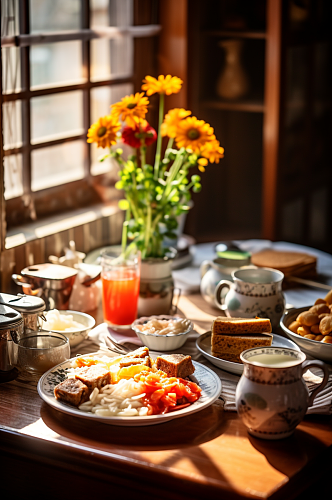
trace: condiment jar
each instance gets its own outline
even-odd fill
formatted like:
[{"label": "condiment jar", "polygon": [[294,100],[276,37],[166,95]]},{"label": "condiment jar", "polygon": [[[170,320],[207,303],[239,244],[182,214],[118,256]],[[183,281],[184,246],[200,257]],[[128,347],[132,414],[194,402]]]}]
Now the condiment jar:
[{"label": "condiment jar", "polygon": [[12,371],[16,371],[14,367],[15,365],[15,360],[14,343],[12,339],[12,334],[14,337],[22,334],[24,330],[23,318],[19,312],[5,305],[0,304],[0,382],[10,380],[7,376]]},{"label": "condiment jar", "polygon": [[8,306],[16,310],[22,315],[24,324],[24,332],[27,333],[41,329],[41,320],[47,321],[43,313],[46,307],[44,300],[40,297],[22,294],[14,295],[4,293],[0,293],[0,303]]}]

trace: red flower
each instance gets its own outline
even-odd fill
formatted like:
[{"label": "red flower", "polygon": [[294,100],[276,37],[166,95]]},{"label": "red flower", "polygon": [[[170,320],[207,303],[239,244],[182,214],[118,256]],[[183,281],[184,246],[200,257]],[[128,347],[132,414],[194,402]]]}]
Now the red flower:
[{"label": "red flower", "polygon": [[157,138],[157,134],[154,128],[150,126],[146,121],[145,124],[137,124],[135,128],[132,128],[128,126],[124,126],[122,133],[122,142],[134,148],[138,148],[144,145],[148,146],[154,142],[155,142]]}]

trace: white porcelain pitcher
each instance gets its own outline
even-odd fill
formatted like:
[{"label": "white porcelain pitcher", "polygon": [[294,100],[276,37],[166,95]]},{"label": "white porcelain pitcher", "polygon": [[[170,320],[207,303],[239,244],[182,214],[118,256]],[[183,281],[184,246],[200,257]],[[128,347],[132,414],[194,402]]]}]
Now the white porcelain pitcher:
[{"label": "white porcelain pitcher", "polygon": [[[251,266],[232,272],[233,282],[226,280],[221,280],[218,284],[215,290],[215,302],[216,306],[225,311],[226,315],[230,317],[244,317],[253,318],[257,316],[263,318],[270,318],[273,327],[278,326],[285,309],[285,299],[282,290],[283,273],[277,270],[268,268],[260,268]],[[229,291],[225,295],[225,289]]]},{"label": "white porcelain pitcher", "polygon": [[[329,377],[328,367],[322,361],[314,360],[307,361],[304,353],[295,349],[274,347],[261,347],[246,350],[240,356],[244,366],[244,370],[236,389],[236,404],[238,413],[251,435],[264,439],[275,440],[290,436],[301,421],[306,413],[308,407],[312,406],[315,397],[325,386]],[[303,374],[311,367],[317,367],[323,370],[324,378],[320,385],[310,394],[303,378]]]}]

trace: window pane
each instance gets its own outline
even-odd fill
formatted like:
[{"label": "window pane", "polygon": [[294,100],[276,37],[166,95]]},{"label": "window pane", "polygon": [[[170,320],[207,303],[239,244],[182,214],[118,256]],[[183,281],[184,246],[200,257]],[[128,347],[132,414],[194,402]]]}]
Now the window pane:
[{"label": "window pane", "polygon": [[[118,85],[110,87],[99,87],[91,90],[91,107],[92,123],[96,122],[100,117],[109,114],[110,110],[110,105],[120,100],[126,95],[133,93],[133,85],[129,83],[127,84]],[[110,171],[117,165],[114,159],[108,159],[101,163],[99,159],[108,153],[108,149],[97,148],[97,144],[91,144],[91,159],[92,157],[91,171],[92,175],[96,175]],[[125,145],[121,144],[123,151],[127,150],[131,152],[132,150]]]},{"label": "window pane", "polygon": [[80,41],[70,41],[51,44],[47,44],[38,46],[32,46],[30,52],[31,80],[31,86],[33,87],[64,83],[77,83],[81,82],[83,78],[82,63],[82,45]]},{"label": "window pane", "polygon": [[20,196],[23,194],[22,168],[22,155],[12,155],[4,157],[4,174],[5,196],[6,200]]},{"label": "window pane", "polygon": [[3,129],[4,145],[4,149],[7,149],[21,146],[22,142],[22,125],[21,118],[22,108],[21,101],[14,101],[12,102],[4,103],[2,108],[3,110]]},{"label": "window pane", "polygon": [[21,82],[20,59],[20,49],[16,47],[1,48],[2,70],[2,92],[6,94],[19,91],[21,90]]},{"label": "window pane", "polygon": [[73,141],[57,146],[39,149],[32,152],[32,191],[36,191],[80,179],[84,178],[84,145],[82,141]]},{"label": "window pane", "polygon": [[59,30],[72,30],[80,28],[80,0],[30,0],[30,10],[31,14],[30,19],[30,28],[32,33]]},{"label": "window pane", "polygon": [[[133,73],[133,40],[129,37],[122,37],[122,38],[111,40],[106,40],[100,39],[91,41],[91,79],[95,81],[112,76],[124,76]],[[107,1],[103,0],[93,0],[91,4],[92,11],[91,24],[92,28],[96,26],[128,26],[132,25],[132,0],[110,0],[109,5]]]},{"label": "window pane", "polygon": [[41,97],[31,99],[32,139],[32,144],[42,140],[49,140],[83,133],[83,95],[82,91],[75,91]]}]

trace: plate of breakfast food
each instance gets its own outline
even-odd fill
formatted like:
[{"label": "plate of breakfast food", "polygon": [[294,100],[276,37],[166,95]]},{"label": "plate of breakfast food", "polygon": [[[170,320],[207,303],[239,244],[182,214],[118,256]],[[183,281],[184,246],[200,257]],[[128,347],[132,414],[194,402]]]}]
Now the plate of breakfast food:
[{"label": "plate of breakfast food", "polygon": [[255,347],[268,346],[285,347],[300,350],[298,346],[292,341],[279,335],[272,333],[271,323],[269,319],[263,318],[240,318],[218,317],[213,321],[211,330],[205,333],[198,338],[196,342],[197,348],[204,357],[217,367],[226,371],[239,375],[243,373],[243,365],[240,359],[240,354],[245,350]]},{"label": "plate of breakfast food", "polygon": [[138,426],[153,425],[195,413],[211,405],[220,395],[222,387],[220,379],[214,371],[203,365],[192,360],[190,356],[182,354],[151,354],[145,345],[121,357],[108,351],[78,356],[56,366],[41,376],[37,387],[40,397],[49,405],[59,411],[77,417],[119,426]]}]

